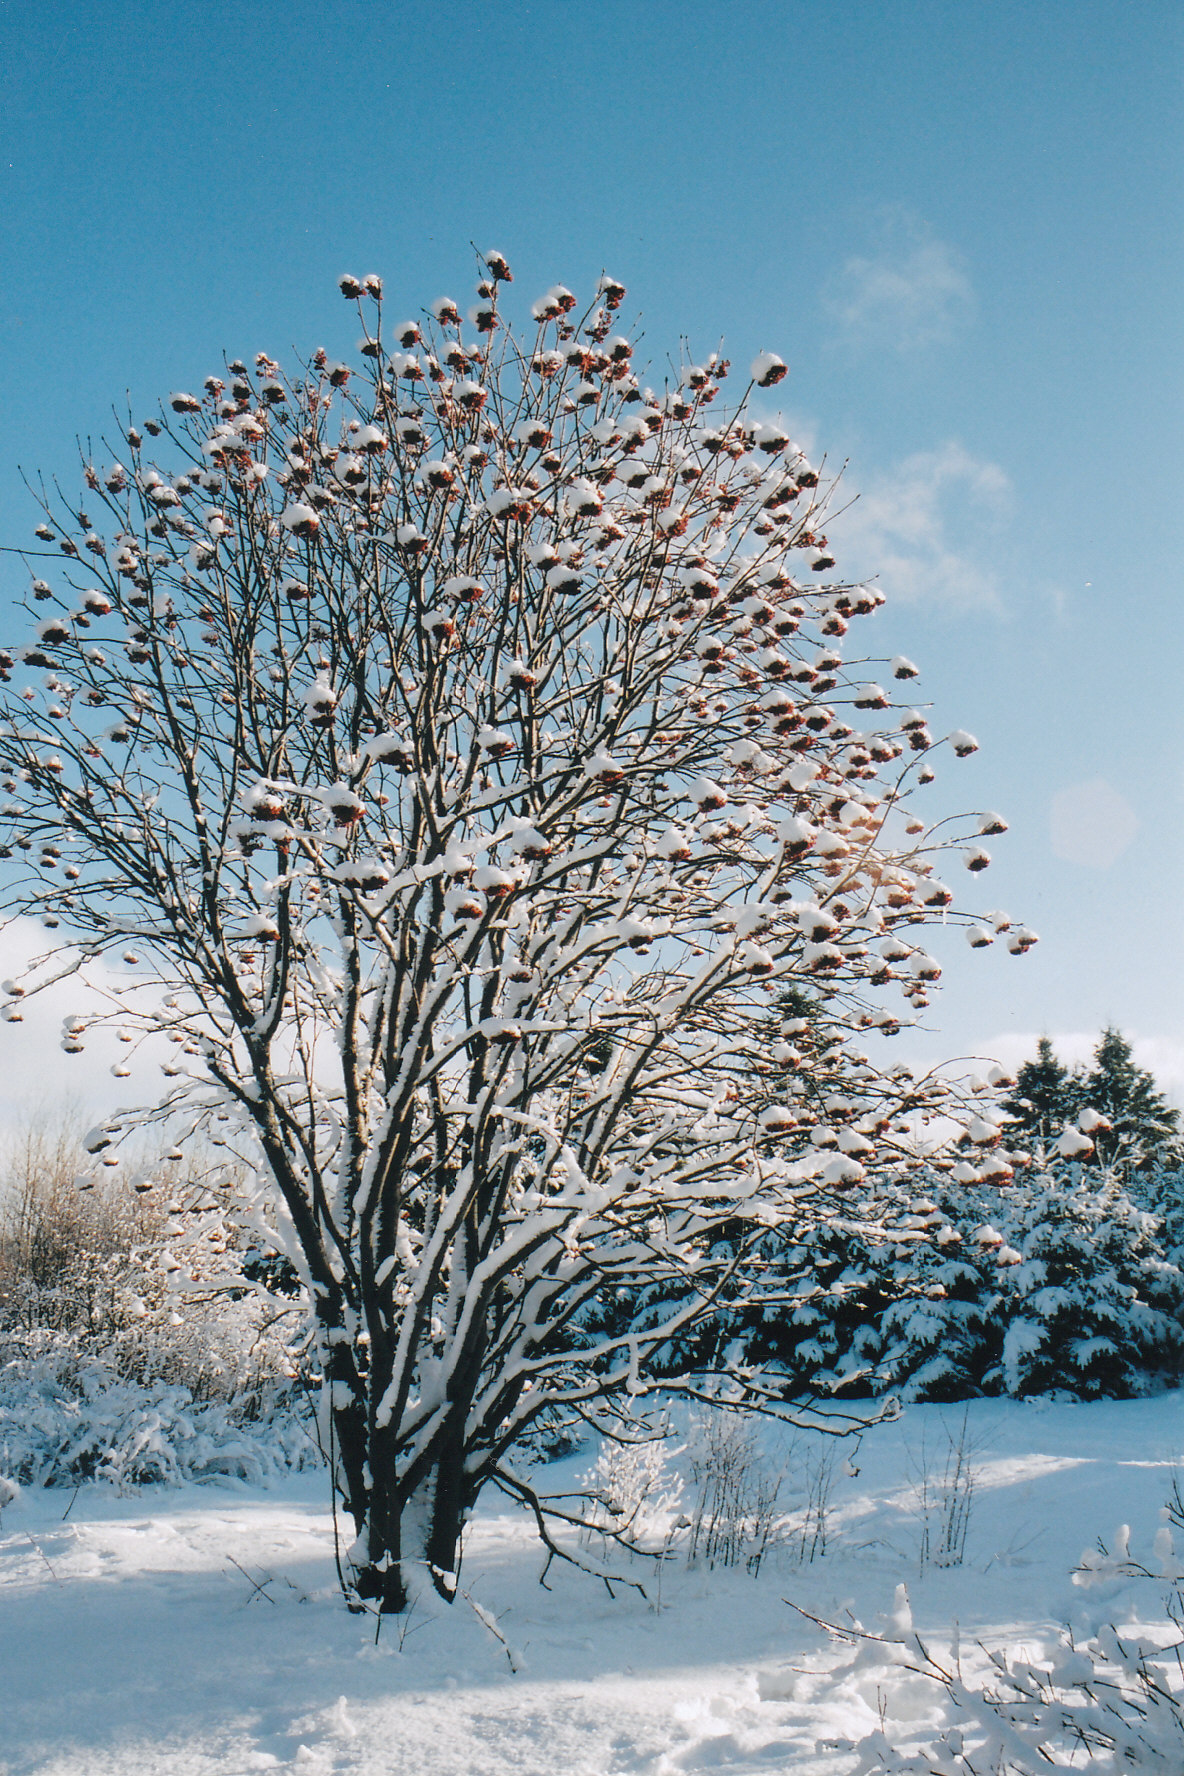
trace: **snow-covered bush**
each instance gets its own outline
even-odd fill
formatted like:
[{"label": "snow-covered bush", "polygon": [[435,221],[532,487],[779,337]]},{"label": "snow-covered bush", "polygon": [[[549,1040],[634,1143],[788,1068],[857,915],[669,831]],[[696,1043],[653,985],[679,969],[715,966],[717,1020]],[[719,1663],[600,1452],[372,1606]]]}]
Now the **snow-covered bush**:
[{"label": "snow-covered bush", "polygon": [[[964,1655],[956,1631],[946,1653],[916,1632],[905,1586],[898,1586],[894,1613],[879,1633],[824,1624],[834,1639],[857,1647],[857,1664],[888,1664],[882,1687],[882,1728],[843,1748],[858,1754],[850,1776],[1040,1776],[1047,1771],[1137,1772],[1139,1776],[1178,1776],[1184,1765],[1184,1568],[1175,1555],[1170,1527],[1164,1523],[1155,1534],[1155,1550],[1148,1566],[1130,1559],[1128,1529],[1121,1528],[1110,1553],[1087,1550],[1074,1580],[1088,1585],[1111,1579],[1135,1577],[1170,1587],[1151,1634],[1120,1633],[1112,1622],[1099,1623],[1092,1635],[1076,1642],[1069,1633],[1054,1642],[993,1650],[976,1659]],[[917,1731],[915,1702],[909,1701],[906,1721],[895,1718],[893,1684],[904,1673],[929,1679],[947,1695],[951,1710],[944,1726]]]},{"label": "snow-covered bush", "polygon": [[[318,352],[287,375],[267,355],[232,362],[85,461],[77,498],[46,493],[39,531],[63,557],[28,589],[28,628],[1,657],[0,845],[13,873],[5,904],[53,933],[0,1009],[14,1043],[50,975],[79,974],[79,1009],[62,1026],[63,1053],[79,1054],[102,1022],[129,1040],[112,1071],[160,1067],[148,1114],[171,1127],[202,1128],[238,1168],[242,1234],[285,1263],[311,1309],[333,1481],[357,1528],[346,1577],[354,1604],[405,1608],[405,1572],[455,1574],[465,1516],[519,1439],[545,1414],[646,1409],[655,1353],[708,1330],[765,1230],[827,1221],[909,1145],[895,1120],[902,1105],[974,1124],[953,1081],[907,1081],[857,1049],[858,1029],[892,1032],[927,1005],[942,968],[923,940],[949,922],[1022,956],[1036,936],[1002,914],[970,921],[938,873],[990,862],[978,839],[1005,829],[997,816],[917,812],[935,763],[969,756],[977,742],[893,696],[917,674],[908,660],[844,660],[843,636],[883,601],[878,588],[838,578],[820,472],[769,415],[787,365],[762,349],[730,401],[718,353],[648,388],[615,317],[625,289],[606,277],[585,305],[554,285],[515,331],[502,304],[510,267],[490,254],[467,323],[450,299],[391,327],[379,277],[340,280],[363,334],[351,363]],[[588,1303],[613,1289],[668,1304],[640,1326],[596,1328]],[[125,1115],[92,1132],[93,1171],[116,1164],[146,1117]],[[775,1404],[784,1378],[736,1374],[737,1399]],[[808,1013],[774,1014],[794,990],[810,995]]]},{"label": "snow-covered bush", "polygon": [[76,1344],[57,1332],[30,1336],[19,1354],[10,1346],[0,1353],[0,1472],[30,1485],[66,1485],[89,1479],[127,1485],[232,1476],[260,1484],[287,1468],[320,1464],[320,1459],[301,1394],[276,1386],[265,1400],[198,1401],[188,1389],[162,1380],[137,1382],[97,1355],[79,1351]]},{"label": "snow-covered bush", "polygon": [[605,1530],[625,1545],[647,1545],[669,1536],[675,1520],[681,1517],[679,1506],[684,1490],[684,1478],[672,1464],[673,1450],[668,1436],[660,1436],[638,1442],[606,1439],[582,1484],[595,1508],[602,1514]]},{"label": "snow-covered bush", "polygon": [[686,1445],[693,1495],[686,1556],[692,1564],[701,1562],[709,1567],[742,1565],[756,1575],[772,1542],[776,1540],[783,1521],[777,1505],[784,1481],[784,1468],[771,1464],[763,1449],[760,1425],[733,1412],[710,1408],[696,1416]]},{"label": "snow-covered bush", "polygon": [[751,1413],[706,1403],[691,1412],[683,1435],[676,1438],[668,1425],[663,1436],[638,1444],[607,1437],[581,1484],[594,1509],[580,1520],[587,1542],[594,1542],[596,1531],[619,1546],[662,1563],[677,1558],[690,1567],[742,1567],[755,1578],[769,1556],[777,1554],[804,1565],[823,1557],[834,1540],[836,1484],[843,1475],[858,1473],[850,1458],[858,1450],[859,1434],[851,1437],[852,1421],[785,1437],[784,1427]]}]

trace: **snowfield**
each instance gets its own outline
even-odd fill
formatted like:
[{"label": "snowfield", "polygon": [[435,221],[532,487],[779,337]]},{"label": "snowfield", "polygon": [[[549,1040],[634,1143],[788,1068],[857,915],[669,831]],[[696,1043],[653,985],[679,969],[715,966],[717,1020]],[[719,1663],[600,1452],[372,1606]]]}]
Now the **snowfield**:
[{"label": "snowfield", "polygon": [[[839,1776],[860,1766],[850,1745],[880,1726],[895,1747],[951,1713],[943,1691],[898,1667],[888,1648],[839,1646],[783,1599],[830,1621],[882,1626],[904,1582],[921,1637],[944,1649],[957,1622],[967,1670],[985,1663],[979,1645],[1019,1647],[1037,1661],[1070,1623],[1079,1641],[1107,1620],[1167,1639],[1162,1581],[1115,1575],[1085,1589],[1071,1578],[1085,1549],[1131,1525],[1130,1558],[1147,1562],[1184,1445],[1184,1393],[1149,1400],[1081,1404],[979,1400],[969,1405],[964,1445],[974,1477],[962,1566],[923,1561],[928,1490],[930,1556],[940,1541],[942,1479],[964,1408],[920,1406],[835,1452],[824,1554],[803,1558],[802,1535],[821,1439],[798,1435],[782,1491],[791,1539],[767,1555],[755,1579],[742,1568],[689,1567],[675,1530],[659,1593],[651,1560],[610,1558],[646,1585],[650,1600],[553,1563],[541,1588],[542,1554],[525,1514],[491,1491],[470,1529],[456,1604],[420,1599],[408,1618],[376,1621],[347,1614],[338,1594],[325,1475],[298,1473],[265,1491],[232,1483],[138,1490],[27,1490],[0,1511],[0,1770],[7,1776],[231,1776],[265,1770],[442,1776],[670,1776],[718,1770],[733,1776]],[[591,1469],[597,1451],[588,1447],[535,1473],[544,1490],[562,1491]],[[771,1468],[786,1454],[770,1433],[764,1441]],[[680,1509],[693,1512],[694,1490],[688,1479]]]}]

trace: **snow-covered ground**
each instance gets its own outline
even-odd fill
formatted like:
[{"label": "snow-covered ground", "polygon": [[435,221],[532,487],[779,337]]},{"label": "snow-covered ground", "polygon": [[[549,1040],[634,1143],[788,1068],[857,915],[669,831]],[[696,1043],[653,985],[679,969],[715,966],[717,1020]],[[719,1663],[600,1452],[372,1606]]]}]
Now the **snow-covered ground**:
[{"label": "snow-covered ground", "polygon": [[[801,1559],[801,1540],[768,1556],[755,1580],[742,1569],[691,1567],[677,1554],[664,1567],[659,1601],[651,1562],[635,1561],[650,1600],[553,1564],[541,1589],[542,1556],[526,1518],[492,1493],[471,1529],[456,1604],[420,1603],[407,1619],[376,1622],[346,1614],[338,1598],[324,1476],[300,1473],[267,1491],[224,1484],[136,1492],[27,1490],[0,1514],[0,1768],[6,1776],[228,1776],[266,1770],[455,1776],[605,1776],[615,1773],[839,1776],[857,1761],[828,1742],[856,1740],[879,1724],[881,1702],[896,1743],[949,1708],[941,1692],[871,1648],[858,1663],[784,1600],[825,1619],[876,1626],[906,1582],[918,1630],[942,1645],[957,1621],[964,1645],[1023,1644],[1035,1658],[1067,1622],[1088,1633],[1101,1621],[1156,1620],[1164,1585],[1120,1577],[1084,1590],[1070,1578],[1085,1548],[1130,1523],[1132,1555],[1150,1559],[1151,1541],[1184,1446],[1184,1395],[1096,1404],[973,1402],[965,1436],[975,1480],[962,1566],[922,1563],[921,1483],[938,1492],[962,1408],[913,1407],[834,1464],[825,1555]],[[820,1455],[818,1441],[798,1437],[783,1498],[801,1502]],[[535,1474],[557,1491],[589,1469],[596,1451],[585,1450]],[[931,1547],[941,1527],[940,1497],[930,1518]],[[507,1649],[472,1604],[496,1621]]]}]

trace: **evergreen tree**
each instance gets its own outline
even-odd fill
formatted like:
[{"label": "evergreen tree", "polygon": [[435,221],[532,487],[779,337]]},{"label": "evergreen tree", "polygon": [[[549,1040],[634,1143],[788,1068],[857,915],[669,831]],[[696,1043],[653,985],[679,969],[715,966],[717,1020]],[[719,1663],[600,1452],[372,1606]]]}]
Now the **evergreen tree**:
[{"label": "evergreen tree", "polygon": [[786,1272],[788,1303],[770,1291],[770,1310],[761,1324],[751,1292],[732,1321],[745,1362],[779,1362],[799,1388],[824,1395],[891,1392],[906,1400],[960,1401],[983,1394],[1025,1397],[1051,1393],[1081,1398],[1132,1397],[1176,1381],[1184,1351],[1184,1272],[1164,1254],[1161,1223],[1097,1170],[1075,1165],[1058,1172],[1043,1170],[1004,1185],[965,1184],[934,1174],[932,1199],[899,1192],[894,1230],[830,1226],[779,1255]]},{"label": "evergreen tree", "polygon": [[1037,1046],[1037,1059],[1025,1063],[1018,1071],[1014,1093],[1002,1104],[1011,1119],[1008,1135],[1014,1145],[1044,1151],[1054,1143],[1065,1124],[1073,1119],[1084,1102],[1094,1102],[1083,1095],[1081,1078],[1061,1064],[1055,1055],[1049,1038],[1041,1037]]},{"label": "evergreen tree", "polygon": [[1106,1027],[1094,1052],[1094,1066],[1082,1084],[1082,1100],[1102,1115],[1111,1126],[1093,1131],[1098,1163],[1115,1168],[1124,1177],[1179,1156],[1179,1112],[1167,1104],[1152,1074],[1134,1063],[1131,1045],[1116,1027]]},{"label": "evergreen tree", "polygon": [[1176,1381],[1184,1351],[1184,1273],[1164,1256],[1160,1224],[1112,1181],[1100,1181],[1096,1169],[1073,1166],[1060,1173],[1042,1171],[1000,1187],[933,1180],[936,1199],[921,1241],[908,1253],[881,1246],[879,1262],[870,1251],[862,1280],[865,1302],[881,1304],[876,1325],[864,1336],[861,1354],[874,1391],[889,1389],[906,1400],[963,1400],[980,1394],[1025,1397],[1053,1393],[1081,1398],[1128,1398]]},{"label": "evergreen tree", "polygon": [[983,1374],[993,1354],[996,1340],[994,1321],[997,1305],[995,1251],[968,1239],[941,1213],[934,1237],[914,1251],[909,1262],[896,1265],[896,1294],[881,1316],[877,1381],[906,1401],[961,1401],[981,1395]]},{"label": "evergreen tree", "polygon": [[1180,1271],[1161,1257],[1156,1219],[1139,1210],[1122,1189],[1108,1183],[1097,1189],[1097,1170],[1074,1167],[1068,1176],[1038,1175],[1019,1195],[1002,1226],[1007,1244],[1000,1252],[999,1289],[989,1317],[999,1357],[983,1376],[984,1392],[1026,1397],[1051,1393],[1083,1399],[1132,1397],[1178,1378],[1184,1345],[1181,1332],[1182,1282]]},{"label": "evergreen tree", "polygon": [[1180,1164],[1179,1145],[1166,1159],[1156,1157],[1149,1167],[1133,1176],[1129,1186],[1132,1196],[1142,1208],[1150,1211],[1160,1222],[1159,1242],[1166,1259],[1184,1270],[1184,1165]]}]

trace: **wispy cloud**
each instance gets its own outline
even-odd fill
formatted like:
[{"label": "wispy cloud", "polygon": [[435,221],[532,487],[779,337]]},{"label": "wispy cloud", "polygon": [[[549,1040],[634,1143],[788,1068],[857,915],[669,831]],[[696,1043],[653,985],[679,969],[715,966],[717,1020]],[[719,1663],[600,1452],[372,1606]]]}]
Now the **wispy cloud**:
[{"label": "wispy cloud", "polygon": [[881,215],[877,248],[872,254],[850,256],[824,287],[821,300],[841,340],[857,348],[885,347],[905,354],[949,339],[974,316],[975,300],[972,285],[959,255],[920,219],[901,210],[890,210]]},{"label": "wispy cloud", "polygon": [[1012,484],[1000,465],[972,454],[956,441],[949,441],[936,450],[916,453],[867,481],[855,502],[827,531],[839,549],[843,574],[874,575],[893,597],[914,601],[924,600],[959,609],[999,607],[1001,600],[996,574],[990,562],[993,543],[1011,502]]}]

